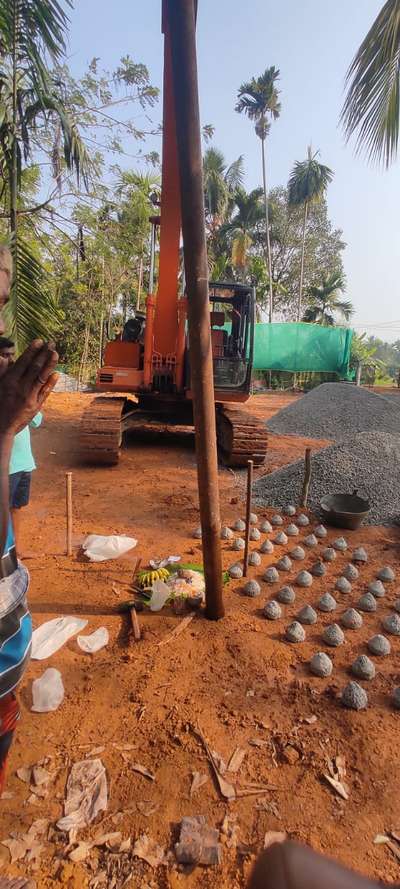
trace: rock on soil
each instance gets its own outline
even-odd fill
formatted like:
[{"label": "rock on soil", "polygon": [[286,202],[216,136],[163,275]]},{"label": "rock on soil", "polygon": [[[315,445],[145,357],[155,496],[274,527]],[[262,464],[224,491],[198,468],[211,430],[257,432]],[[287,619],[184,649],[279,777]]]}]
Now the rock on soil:
[{"label": "rock on soil", "polygon": [[361,679],[368,680],[372,680],[375,676],[375,666],[367,655],[359,655],[353,663],[351,668],[354,675]]},{"label": "rock on soil", "polygon": [[342,625],[346,628],[354,630],[361,628],[363,621],[362,615],[361,615],[353,608],[348,608],[343,614],[341,619]]},{"label": "rock on soil", "polygon": [[295,597],[295,592],[291,586],[283,586],[277,594],[277,600],[284,604],[291,604],[295,601],[296,595]]},{"label": "rock on soil", "polygon": [[298,622],[294,620],[287,628],[285,633],[287,641],[294,643],[304,642],[306,637],[305,631],[302,625]]},{"label": "rock on soil", "polygon": [[[318,512],[321,499],[324,495],[351,491],[357,489],[362,497],[367,498],[371,504],[371,510],[365,521],[370,524],[380,524],[389,523],[400,514],[400,436],[381,431],[354,435],[313,455],[311,480],[309,492],[309,507]],[[259,505],[280,507],[299,498],[304,478],[304,461],[302,460],[260,478],[254,483],[254,499]],[[396,409],[399,416],[399,432],[400,430],[400,409]]]},{"label": "rock on soil", "polygon": [[385,656],[389,655],[391,650],[391,646],[389,641],[384,635],[378,634],[372,637],[367,643],[367,647],[372,654],[379,656]]},{"label": "rock on soil", "polygon": [[274,600],[272,600],[265,604],[263,611],[264,616],[270,620],[276,620],[280,618],[282,614],[282,610],[278,602]]},{"label": "rock on soil", "polygon": [[314,654],[310,662],[310,669],[313,674],[321,678],[325,678],[331,675],[333,669],[333,665],[331,660],[328,655],[323,652],[319,652]]},{"label": "rock on soil", "polygon": [[344,706],[348,708],[357,710],[366,709],[368,706],[368,697],[366,691],[356,682],[352,681],[347,684],[342,693],[341,699]]},{"label": "rock on soil", "polygon": [[284,435],[289,434],[311,438],[341,440],[347,435],[377,430],[386,433],[400,433],[400,410],[396,403],[391,402],[379,395],[347,383],[324,383],[275,414],[268,422],[268,428],[273,432]]},{"label": "rock on soil", "polygon": [[245,584],[244,589],[244,594],[249,597],[255,597],[259,596],[261,592],[261,588],[259,584],[256,580],[252,579]]}]

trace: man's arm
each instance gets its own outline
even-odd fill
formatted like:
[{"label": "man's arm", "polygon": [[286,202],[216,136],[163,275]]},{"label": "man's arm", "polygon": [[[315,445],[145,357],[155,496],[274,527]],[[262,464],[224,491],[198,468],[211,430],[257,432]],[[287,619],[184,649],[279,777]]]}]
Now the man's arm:
[{"label": "man's arm", "polygon": [[3,554],[7,538],[10,517],[9,510],[9,467],[10,457],[13,440],[13,435],[9,434],[0,434],[0,559]]},{"label": "man's arm", "polygon": [[4,363],[4,359],[0,358],[0,557],[3,553],[7,538],[9,519],[9,463],[11,448],[15,434],[31,422],[32,418],[35,417],[56,383],[57,377],[54,371],[59,357],[52,346],[37,340],[22,354],[15,364],[9,367]]}]

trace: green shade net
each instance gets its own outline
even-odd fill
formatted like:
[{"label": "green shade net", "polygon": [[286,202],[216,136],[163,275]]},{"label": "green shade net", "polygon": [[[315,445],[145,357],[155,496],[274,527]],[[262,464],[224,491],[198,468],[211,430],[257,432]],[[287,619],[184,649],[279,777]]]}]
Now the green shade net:
[{"label": "green shade net", "polygon": [[317,372],[336,373],[341,377],[348,377],[350,354],[353,330],[339,327],[326,327],[309,323],[260,323],[255,325],[254,346],[254,370],[268,370],[298,372]]}]

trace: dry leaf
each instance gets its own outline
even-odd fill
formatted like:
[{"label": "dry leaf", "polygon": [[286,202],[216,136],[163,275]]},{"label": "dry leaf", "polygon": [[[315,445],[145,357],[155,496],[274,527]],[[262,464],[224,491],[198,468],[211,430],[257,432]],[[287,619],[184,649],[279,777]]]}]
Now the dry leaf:
[{"label": "dry leaf", "polygon": [[43,835],[47,832],[49,824],[50,823],[48,819],[39,819],[34,821],[28,831],[28,836],[31,836],[35,838],[44,836]]},{"label": "dry leaf", "polygon": [[124,744],[113,743],[113,747],[117,750],[121,752],[126,751],[130,751],[134,750],[136,745],[128,743]]},{"label": "dry leaf", "polygon": [[143,766],[141,764],[137,763],[131,763],[130,765],[133,771],[137,772],[138,773],[152,781],[155,781],[155,775],[154,775]]},{"label": "dry leaf", "polygon": [[38,765],[37,765],[32,768],[32,783],[37,787],[48,783],[51,779],[51,774],[45,769]]},{"label": "dry leaf", "polygon": [[69,859],[73,862],[80,862],[85,860],[90,852],[92,848],[92,843],[88,842],[80,842],[78,846],[71,852],[69,854]]},{"label": "dry leaf", "polygon": [[231,800],[236,799],[236,792],[235,787],[225,780],[220,771],[214,758],[214,754],[209,747],[203,735],[199,729],[194,729],[195,733],[202,743],[212,768],[222,796],[226,799]]},{"label": "dry leaf", "polygon": [[246,750],[238,747],[232,754],[229,760],[227,767],[227,771],[231,773],[237,773],[239,770],[243,762],[246,755]]},{"label": "dry leaf", "polygon": [[226,838],[226,846],[229,848],[237,848],[239,840],[239,825],[234,817],[230,817],[227,813],[224,818],[223,822],[221,826],[221,832]]},{"label": "dry leaf", "polygon": [[262,748],[268,746],[268,741],[263,740],[259,738],[256,737],[254,738],[249,739],[248,743],[252,746],[258,748]]},{"label": "dry leaf", "polygon": [[24,838],[21,837],[17,839],[13,838],[9,838],[1,842],[1,844],[8,848],[10,853],[11,864],[24,858],[28,848],[28,844]]},{"label": "dry leaf", "polygon": [[210,749],[210,753],[213,759],[215,765],[221,775],[224,775],[227,770],[227,767],[225,761],[221,755],[216,751]]},{"label": "dry leaf", "polygon": [[208,782],[208,775],[196,771],[192,773],[193,778],[190,790],[190,798],[206,783]]},{"label": "dry leaf", "polygon": [[242,798],[247,796],[251,796],[264,795],[270,792],[279,789],[275,786],[263,786],[253,785],[249,784],[251,785],[245,787],[237,788],[236,792],[237,798]]},{"label": "dry leaf", "polygon": [[324,779],[335,789],[339,796],[345,800],[349,800],[349,795],[348,791],[346,787],[342,782],[331,776],[327,774],[323,774]]},{"label": "dry leaf", "polygon": [[386,835],[379,834],[375,836],[374,840],[374,844],[386,844],[390,842],[390,838]]},{"label": "dry leaf", "polygon": [[111,849],[113,849],[119,846],[121,842],[122,838],[121,832],[112,832],[107,834],[97,835],[92,842],[92,846],[106,846]]},{"label": "dry leaf", "polygon": [[89,752],[85,754],[85,758],[91,757],[99,755],[105,751],[105,746],[101,746],[93,748],[90,752]]},{"label": "dry leaf", "polygon": [[18,769],[16,773],[17,777],[23,782],[29,784],[30,784],[32,775],[32,767],[23,767],[19,769]]},{"label": "dry leaf", "polygon": [[15,794],[9,791],[4,791],[0,797],[0,800],[9,800],[14,798]]},{"label": "dry leaf", "polygon": [[148,800],[144,800],[142,801],[138,801],[136,805],[139,812],[146,817],[149,817],[155,813],[159,808],[159,804],[154,801]]},{"label": "dry leaf", "polygon": [[310,725],[314,724],[318,721],[318,717],[316,715],[312,715],[312,716],[304,718],[304,722]]},{"label": "dry leaf", "polygon": [[270,831],[265,834],[264,841],[264,850],[276,843],[283,843],[287,838],[287,834],[284,832]]},{"label": "dry leaf", "polygon": [[163,864],[166,864],[165,855],[163,848],[157,845],[156,842],[145,834],[142,834],[136,841],[133,848],[133,856],[145,861],[153,868],[156,868]]},{"label": "dry leaf", "polygon": [[119,848],[119,852],[122,853],[130,851],[131,847],[131,838],[126,838],[128,839],[123,840],[120,845]]},{"label": "dry leaf", "polygon": [[390,830],[389,833],[391,838],[400,843],[400,833],[396,830]]}]

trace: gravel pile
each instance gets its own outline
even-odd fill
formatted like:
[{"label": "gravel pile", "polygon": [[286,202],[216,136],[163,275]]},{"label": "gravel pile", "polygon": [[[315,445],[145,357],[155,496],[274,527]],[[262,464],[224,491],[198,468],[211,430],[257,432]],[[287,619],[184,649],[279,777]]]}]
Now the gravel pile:
[{"label": "gravel pile", "polygon": [[400,433],[400,402],[390,401],[382,396],[347,383],[324,383],[277,413],[267,423],[269,430],[279,434],[292,434],[311,438],[340,440],[347,436],[362,432],[378,430],[389,433]]},{"label": "gravel pile", "polygon": [[[369,432],[352,436],[317,453],[312,459],[312,472],[308,504],[311,509],[318,511],[321,499],[325,495],[335,493],[350,493],[356,488],[361,497],[365,497],[370,501],[371,511],[367,519],[368,524],[390,523],[400,515],[400,436],[383,432]],[[304,463],[302,460],[260,478],[254,483],[254,502],[264,507],[281,507],[299,499],[302,488],[304,473]]]}]

